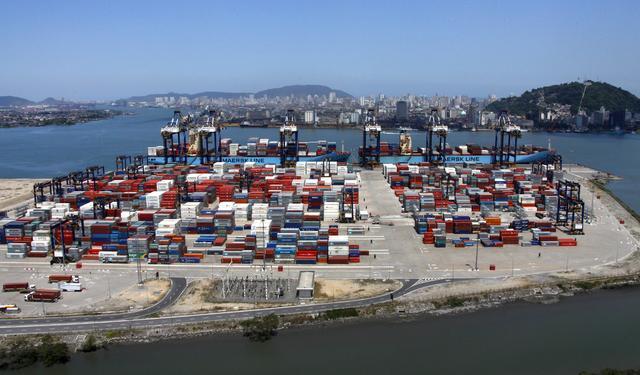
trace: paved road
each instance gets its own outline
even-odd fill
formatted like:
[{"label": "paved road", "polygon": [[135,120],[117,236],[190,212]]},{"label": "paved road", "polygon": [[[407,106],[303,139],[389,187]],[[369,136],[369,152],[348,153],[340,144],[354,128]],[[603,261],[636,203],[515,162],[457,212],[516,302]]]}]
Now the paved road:
[{"label": "paved road", "polygon": [[150,315],[158,312],[169,306],[175,302],[186,288],[187,282],[185,278],[170,278],[171,284],[171,288],[160,301],[150,307],[140,310],[130,312],[94,315],[62,316],[54,316],[38,318],[12,318],[0,319],[0,334],[4,327],[21,325],[40,324],[75,323],[79,323],[120,320],[125,319],[134,319]]},{"label": "paved road", "polygon": [[[333,309],[362,307],[391,301],[391,292],[380,296],[353,300],[341,301],[318,304],[310,304],[239,311],[216,312],[190,315],[159,317],[144,317],[167,306],[172,302],[168,302],[158,309],[158,304],[148,309],[139,312],[134,316],[130,315],[137,313],[102,316],[88,316],[73,318],[55,318],[56,320],[47,321],[43,319],[34,319],[13,321],[0,325],[0,334],[25,334],[48,333],[60,333],[74,331],[112,330],[138,328],[158,327],[180,323],[187,324],[239,319],[246,319],[258,316],[262,316],[274,313],[279,315],[309,313],[317,313]],[[402,280],[402,287],[392,293],[394,299],[416,290],[451,281],[445,279],[428,281],[420,283],[415,279]],[[170,298],[174,302],[179,294]]]}]

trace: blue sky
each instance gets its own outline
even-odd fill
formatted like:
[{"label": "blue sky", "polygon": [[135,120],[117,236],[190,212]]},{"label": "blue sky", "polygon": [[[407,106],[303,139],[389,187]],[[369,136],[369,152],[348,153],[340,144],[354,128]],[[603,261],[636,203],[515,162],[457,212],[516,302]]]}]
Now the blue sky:
[{"label": "blue sky", "polygon": [[414,94],[466,94],[474,96],[518,94],[528,88],[574,80],[581,77],[606,81],[640,95],[640,1],[591,1],[587,0],[545,1],[400,1],[207,1],[34,0],[2,2],[0,30],[0,95],[15,95],[37,100],[50,96],[77,99],[101,99],[168,91],[193,92],[209,90],[232,91],[253,91],[290,84],[308,83],[323,84],[359,95],[385,93],[389,95]]}]

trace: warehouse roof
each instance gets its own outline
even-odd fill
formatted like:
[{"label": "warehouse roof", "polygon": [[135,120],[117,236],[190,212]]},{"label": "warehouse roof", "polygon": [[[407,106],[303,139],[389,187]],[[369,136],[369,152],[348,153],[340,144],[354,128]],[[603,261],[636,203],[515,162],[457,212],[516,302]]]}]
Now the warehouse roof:
[{"label": "warehouse roof", "polygon": [[313,290],[314,288],[314,271],[301,271],[299,274],[299,279],[298,283],[297,290]]}]

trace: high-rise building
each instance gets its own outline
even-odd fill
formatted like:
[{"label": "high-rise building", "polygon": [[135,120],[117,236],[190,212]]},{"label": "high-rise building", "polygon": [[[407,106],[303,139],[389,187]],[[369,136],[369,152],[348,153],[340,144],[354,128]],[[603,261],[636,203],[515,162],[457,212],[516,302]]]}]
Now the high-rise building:
[{"label": "high-rise building", "polygon": [[330,92],[329,95],[329,103],[333,103],[336,102],[337,97],[335,92]]},{"label": "high-rise building", "polygon": [[397,101],[396,104],[396,119],[399,120],[408,120],[409,117],[408,112],[408,103],[405,101]]},{"label": "high-rise building", "polygon": [[609,112],[602,106],[599,111],[594,111],[591,115],[591,122],[597,127],[601,127],[605,125],[609,120]]},{"label": "high-rise building", "polygon": [[621,110],[623,111],[614,111],[610,113],[610,117],[609,117],[611,125],[611,127],[616,127],[623,128],[626,126],[626,122],[630,121],[631,119],[631,112],[630,112],[626,110]]},{"label": "high-rise building", "polygon": [[307,124],[312,124],[316,122],[316,112],[312,110],[310,110],[304,112],[304,122]]}]

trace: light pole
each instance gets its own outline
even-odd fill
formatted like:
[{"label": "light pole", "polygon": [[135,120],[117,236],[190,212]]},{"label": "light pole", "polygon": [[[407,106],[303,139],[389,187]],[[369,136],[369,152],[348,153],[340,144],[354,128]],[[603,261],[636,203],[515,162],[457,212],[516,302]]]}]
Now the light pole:
[{"label": "light pole", "polygon": [[476,246],[475,259],[475,271],[478,271],[478,264],[479,246],[480,239],[479,236],[479,231],[477,234]]},{"label": "light pole", "polygon": [[[266,267],[266,242],[264,246],[263,259],[263,272],[265,271]],[[261,227],[262,231],[261,235],[264,237],[265,233],[265,221],[263,217],[261,220]],[[264,242],[264,238],[263,237],[263,240]]]},{"label": "light pole", "polygon": [[514,275],[514,254],[515,253],[511,252],[511,277],[515,276]]},{"label": "light pole", "polygon": [[110,281],[110,279],[107,275],[107,281],[108,295],[108,299],[111,299]]},{"label": "light pole", "polygon": [[595,220],[594,202],[595,190],[595,185],[592,181],[591,186],[591,215],[593,220]]},{"label": "light pole", "polygon": [[620,247],[624,246],[623,245],[623,241],[620,241],[620,246],[616,247],[616,255],[615,262],[617,266],[618,263],[619,255],[619,251]]}]

